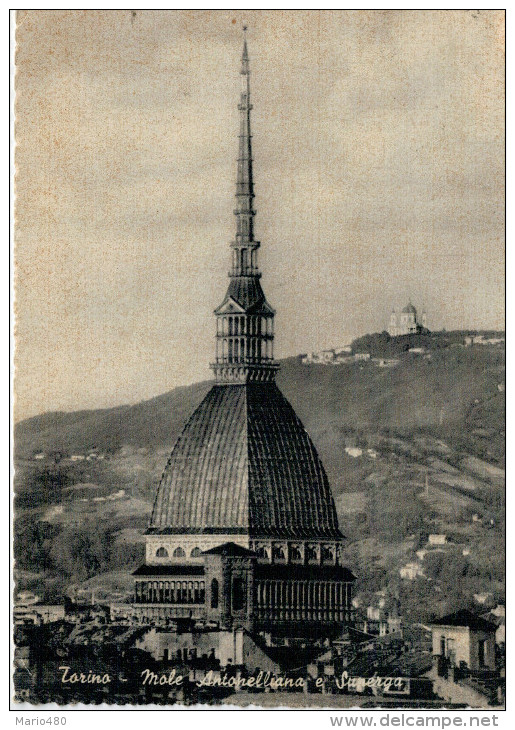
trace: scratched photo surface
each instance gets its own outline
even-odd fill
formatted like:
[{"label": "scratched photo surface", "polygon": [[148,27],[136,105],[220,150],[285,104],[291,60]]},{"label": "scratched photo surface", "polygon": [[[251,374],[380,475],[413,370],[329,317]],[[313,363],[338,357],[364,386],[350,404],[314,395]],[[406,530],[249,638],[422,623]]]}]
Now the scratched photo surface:
[{"label": "scratched photo surface", "polygon": [[505,13],[501,10],[244,11],[22,10],[15,15],[15,182],[14,581],[14,705],[152,705],[362,708],[504,708],[505,687],[505,203]]}]

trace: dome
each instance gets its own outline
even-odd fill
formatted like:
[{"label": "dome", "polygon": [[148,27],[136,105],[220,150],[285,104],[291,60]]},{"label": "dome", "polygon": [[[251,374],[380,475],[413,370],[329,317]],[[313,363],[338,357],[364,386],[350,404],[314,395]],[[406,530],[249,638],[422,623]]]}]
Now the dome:
[{"label": "dome", "polygon": [[409,304],[405,307],[403,308],[402,312],[416,315],[417,314],[417,310],[416,309],[412,304],[410,301]]},{"label": "dome", "polygon": [[251,537],[306,538],[340,539],[335,506],[325,471],[312,442],[293,409],[274,383],[254,383],[239,385],[215,385],[192,415],[173,449],[159,485],[148,533],[164,533],[247,534]]}]

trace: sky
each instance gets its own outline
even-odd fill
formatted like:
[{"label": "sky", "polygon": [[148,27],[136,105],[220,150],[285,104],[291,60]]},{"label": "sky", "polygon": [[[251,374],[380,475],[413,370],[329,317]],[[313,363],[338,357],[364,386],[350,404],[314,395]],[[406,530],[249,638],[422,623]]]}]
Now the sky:
[{"label": "sky", "polygon": [[209,362],[213,359],[215,322],[212,312],[225,296],[233,235],[242,26],[247,23],[251,78],[256,224],[263,289],[276,312],[276,357],[345,345],[358,335],[387,329],[391,309],[401,309],[410,298],[418,309],[426,308],[430,329],[504,329],[504,13],[500,11],[221,11],[39,10],[18,12],[16,67],[16,200],[15,249],[16,419],[49,411],[97,408],[142,401],[178,386],[210,378]]}]

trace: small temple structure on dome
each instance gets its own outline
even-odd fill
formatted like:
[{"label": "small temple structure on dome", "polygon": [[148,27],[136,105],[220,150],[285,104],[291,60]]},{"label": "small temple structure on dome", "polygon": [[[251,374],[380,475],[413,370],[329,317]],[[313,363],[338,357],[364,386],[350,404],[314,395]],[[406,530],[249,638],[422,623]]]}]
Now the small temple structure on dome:
[{"label": "small temple structure on dome", "polygon": [[147,532],[145,563],[134,572],[135,588],[133,609],[136,620],[164,625],[180,621],[203,621],[225,630],[240,626],[250,631],[280,633],[284,636],[333,635],[351,622],[351,591],[354,575],[342,563],[343,540],[327,475],[310,437],[274,381],[279,365],[274,359],[274,310],[264,295],[257,258],[260,245],[254,235],[254,184],[253,180],[249,57],[245,38],[241,66],[240,124],[236,192],[236,235],[231,245],[232,257],[228,290],[216,311],[216,353],[212,366],[216,382],[187,422],[172,451],[161,478]]}]

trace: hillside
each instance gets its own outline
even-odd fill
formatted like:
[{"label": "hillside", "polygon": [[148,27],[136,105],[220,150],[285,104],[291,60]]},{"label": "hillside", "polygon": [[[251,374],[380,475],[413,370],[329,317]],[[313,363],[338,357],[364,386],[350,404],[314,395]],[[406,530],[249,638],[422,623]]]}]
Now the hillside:
[{"label": "hillside", "polygon": [[[468,601],[475,592],[490,591],[502,597],[504,573],[502,550],[504,515],[504,352],[502,348],[446,346],[432,350],[429,356],[405,352],[395,368],[382,368],[370,361],[333,366],[303,365],[298,357],[282,361],[277,383],[295,409],[318,448],[332,484],[342,529],[347,538],[346,560],[359,576],[358,589],[364,592],[386,587],[401,597],[404,613],[418,615]],[[140,404],[96,411],[45,414],[16,425],[16,481],[18,585],[56,597],[70,581],[84,591],[94,584],[110,596],[122,595],[130,583],[128,572],[142,557],[142,536],[157,485],[169,452],[184,423],[211,385],[207,382],[175,390]],[[399,580],[399,567],[413,560],[431,532],[447,534],[446,559],[434,551],[424,558],[423,575],[412,581]]]}]

